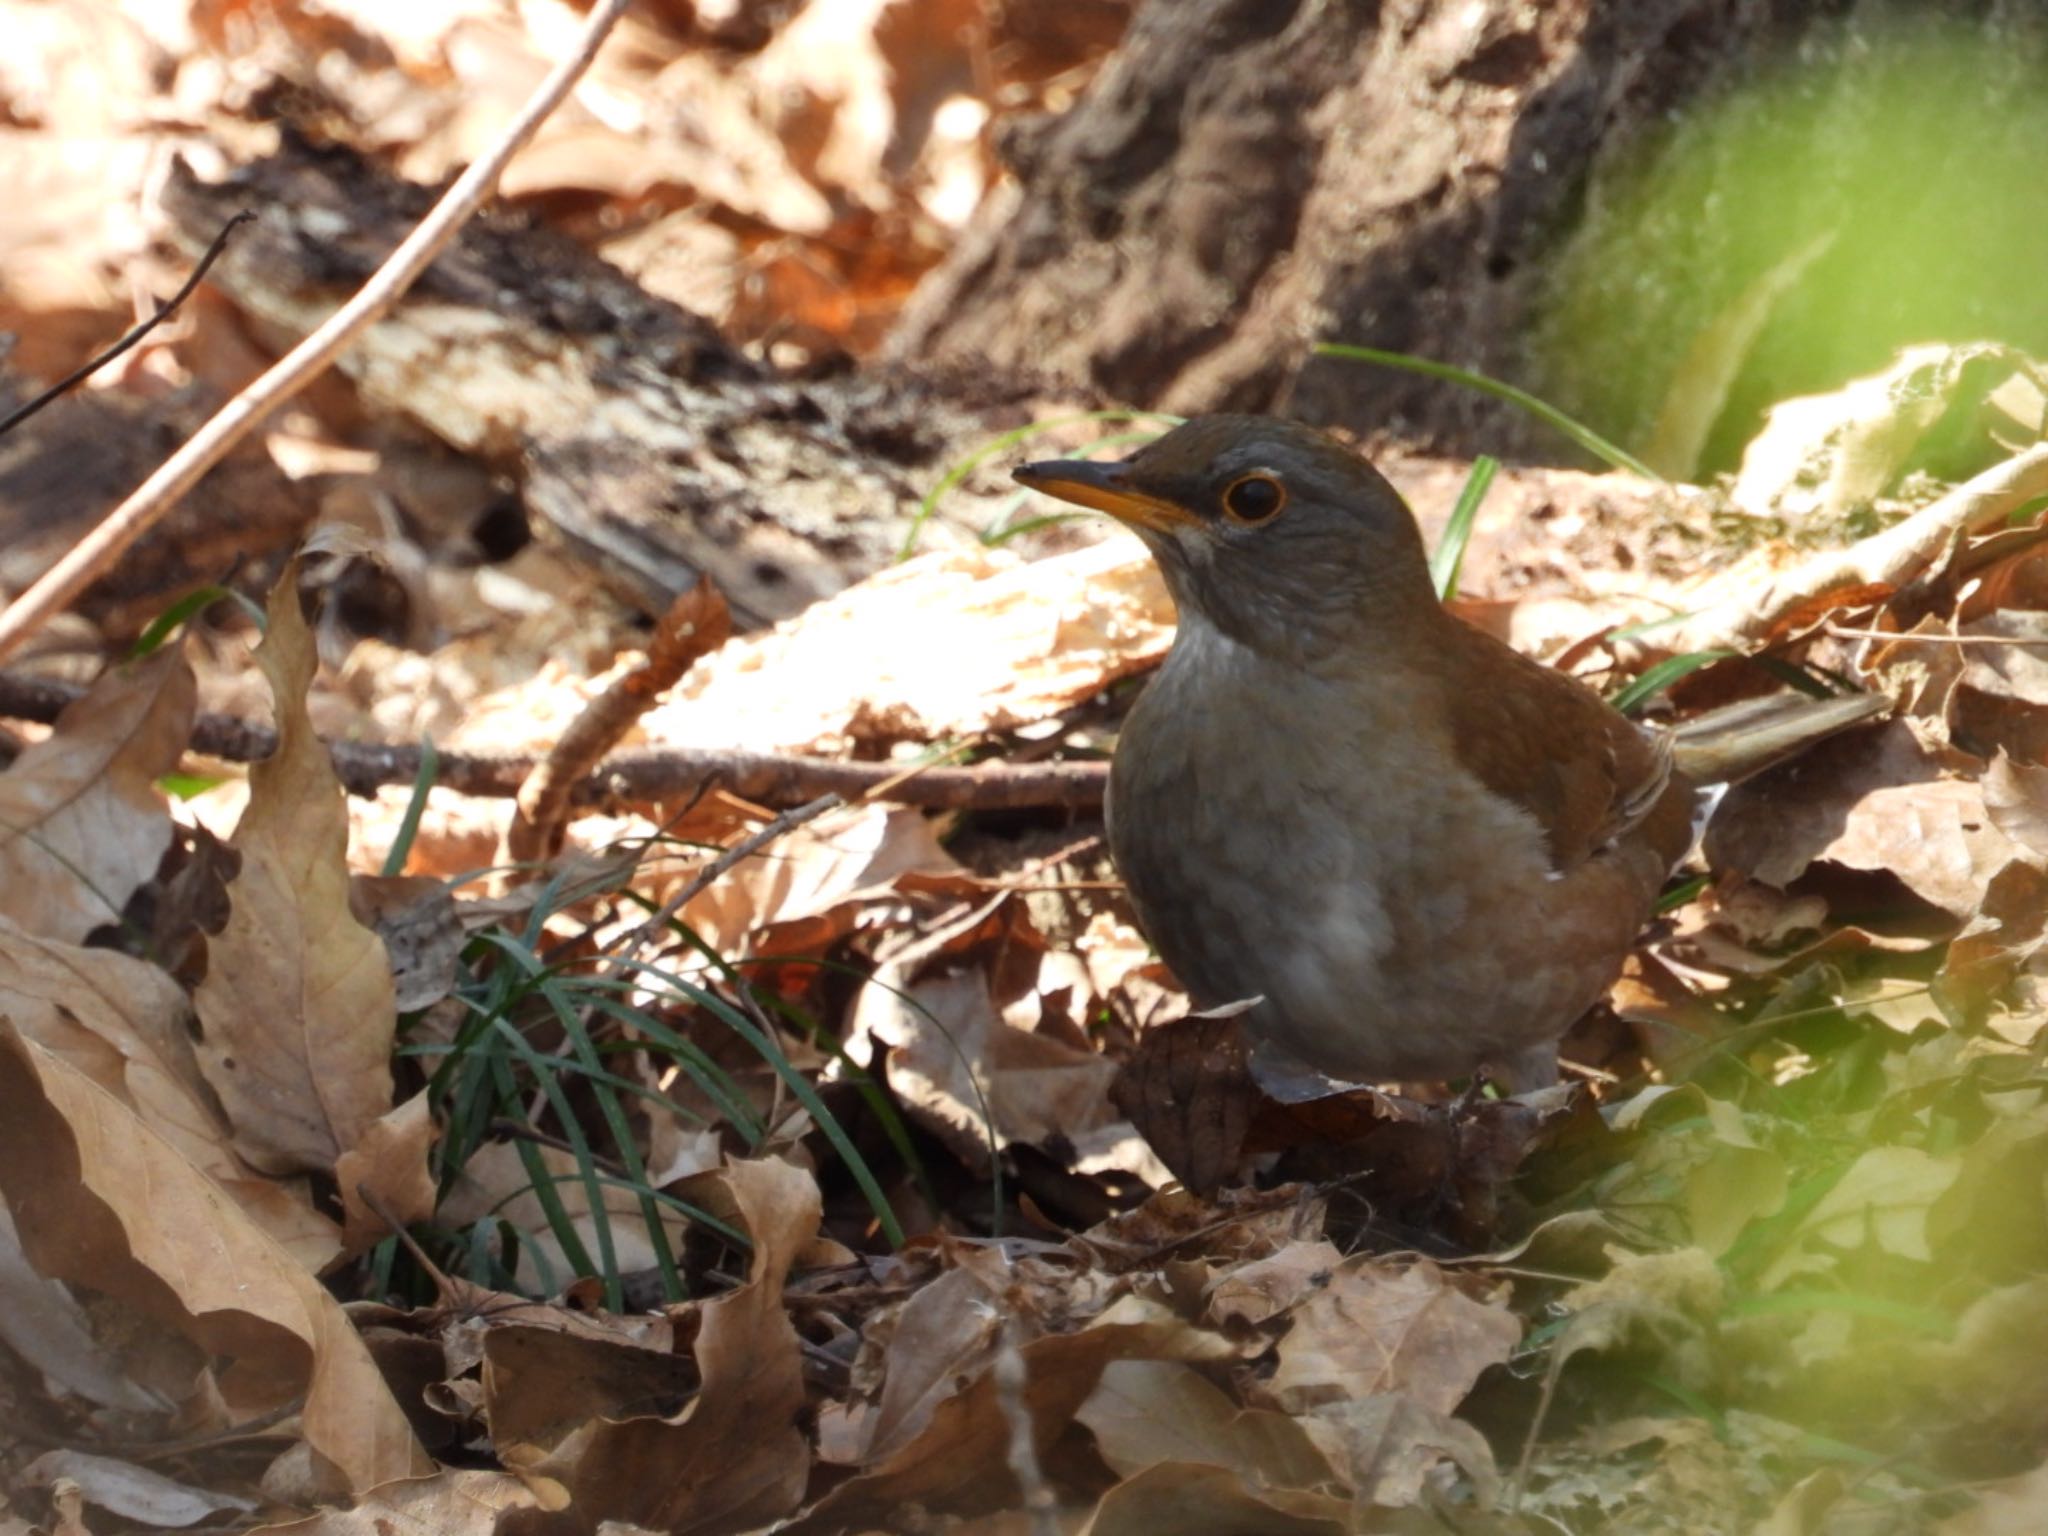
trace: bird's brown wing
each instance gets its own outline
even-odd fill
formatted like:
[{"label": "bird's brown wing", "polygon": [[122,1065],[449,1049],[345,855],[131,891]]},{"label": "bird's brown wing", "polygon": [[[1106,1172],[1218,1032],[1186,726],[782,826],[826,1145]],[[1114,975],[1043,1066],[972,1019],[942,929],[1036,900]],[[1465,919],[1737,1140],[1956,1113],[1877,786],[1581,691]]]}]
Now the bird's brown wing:
[{"label": "bird's brown wing", "polygon": [[1684,852],[1687,796],[1674,778],[1669,737],[1640,730],[1581,683],[1459,623],[1457,636],[1446,638],[1440,676],[1457,756],[1487,787],[1530,813],[1543,827],[1555,869],[1570,870],[1606,846],[1639,829],[1674,861]]}]

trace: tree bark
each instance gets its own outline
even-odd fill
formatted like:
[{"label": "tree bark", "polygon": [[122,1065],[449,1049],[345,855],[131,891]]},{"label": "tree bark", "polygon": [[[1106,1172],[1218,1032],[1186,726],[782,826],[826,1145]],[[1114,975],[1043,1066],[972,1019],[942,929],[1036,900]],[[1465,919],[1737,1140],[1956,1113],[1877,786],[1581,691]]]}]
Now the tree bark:
[{"label": "tree bark", "polygon": [[1169,411],[1272,410],[1361,432],[1384,429],[1450,452],[1560,452],[1559,444],[1504,405],[1454,386],[1309,353],[1327,339],[1404,351],[1513,378],[1546,246],[1573,223],[1597,157],[1625,153],[1677,105],[1729,78],[1816,22],[1854,8],[1839,0],[1149,0],[1115,55],[1064,117],[1020,126],[1002,148],[1016,179],[988,203],[952,258],[926,280],[892,337],[889,355],[943,371],[1003,369]]}]

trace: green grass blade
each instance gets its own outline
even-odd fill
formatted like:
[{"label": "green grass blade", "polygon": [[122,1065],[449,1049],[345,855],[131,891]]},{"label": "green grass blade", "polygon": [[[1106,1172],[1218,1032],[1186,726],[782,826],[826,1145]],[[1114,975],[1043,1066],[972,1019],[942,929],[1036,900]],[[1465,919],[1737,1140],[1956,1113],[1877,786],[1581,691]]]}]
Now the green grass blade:
[{"label": "green grass blade", "polygon": [[[623,1310],[623,1298],[609,1211],[603,1202],[602,1175],[580,1122],[557,1077],[558,1062],[535,1050],[507,1020],[498,1020],[496,1029],[525,1067],[560,1123],[563,1139],[568,1141],[589,1206],[588,1214],[598,1245],[597,1263],[593,1265],[558,1196],[537,1194],[549,1211],[550,1224],[567,1252],[574,1252],[580,1273],[598,1277],[605,1283],[607,1308],[615,1312]],[[526,1117],[521,1094],[506,1057],[497,1057],[500,1073],[500,1108],[523,1123]],[[536,1147],[522,1140],[516,1143],[530,1176],[536,1166],[551,1180]]]},{"label": "green grass blade", "polygon": [[1669,484],[1664,477],[1614,443],[1529,392],[1476,372],[1406,354],[1340,343],[1319,343],[1312,349],[1316,354],[1372,363],[1458,384],[1514,405],[1566,435],[1571,441],[1612,467],[1633,473],[1659,485]]},{"label": "green grass blade", "polygon": [[540,981],[539,990],[550,1005],[592,1087],[592,1094],[612,1138],[617,1161],[624,1166],[630,1186],[634,1187],[667,1300],[681,1300],[686,1293],[664,1225],[661,1220],[635,1136],[616,1093],[598,1078],[612,1079],[615,1075],[603,1070],[597,1047],[584,1024],[583,1015],[560,980]]},{"label": "green grass blade", "polygon": [[156,652],[178,628],[204,609],[222,601],[234,603],[253,619],[260,634],[267,618],[261,606],[239,593],[217,585],[208,585],[184,596],[161,612],[131,646],[130,658],[138,660]]},{"label": "green grass blade", "polygon": [[1722,648],[1680,654],[1655,664],[1613,695],[1609,701],[1615,709],[1628,714],[1684,677],[1720,661],[1736,658],[1739,653]]},{"label": "green grass blade", "polygon": [[1499,461],[1488,454],[1475,459],[1437,547],[1430,557],[1430,574],[1440,601],[1448,601],[1456,596],[1461,568],[1477,513],[1499,469]]},{"label": "green grass blade", "polygon": [[[548,1169],[537,1146],[525,1140],[515,1140],[514,1147],[548,1223],[574,1274],[596,1275],[601,1271],[593,1262],[561,1199],[552,1172]],[[523,1115],[518,1087],[503,1056],[494,1054],[491,1059],[494,1075],[504,1106]],[[587,1146],[581,1159],[583,1179],[595,1212],[602,1209],[602,1199],[597,1187],[595,1168],[589,1165]],[[608,1229],[601,1224],[598,1229],[608,1235]]]},{"label": "green grass blade", "polygon": [[423,736],[421,744],[421,762],[413,784],[410,796],[393,841],[381,868],[381,874],[388,878],[401,874],[417,837],[428,795],[438,775],[438,752],[430,736]]},{"label": "green grass blade", "polygon": [[[752,1047],[761,1060],[773,1070],[812,1119],[845,1164],[863,1194],[892,1249],[902,1247],[907,1238],[873,1171],[813,1086],[775,1043],[741,1012],[718,1001],[713,1010],[722,1021]],[[634,969],[666,980],[670,985],[688,986],[681,978],[651,962],[633,961]]]}]

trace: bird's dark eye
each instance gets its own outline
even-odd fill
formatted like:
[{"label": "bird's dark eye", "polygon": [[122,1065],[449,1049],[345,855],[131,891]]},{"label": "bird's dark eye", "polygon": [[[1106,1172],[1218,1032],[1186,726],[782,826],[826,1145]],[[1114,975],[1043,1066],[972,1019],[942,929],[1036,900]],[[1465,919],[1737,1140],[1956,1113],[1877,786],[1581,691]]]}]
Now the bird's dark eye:
[{"label": "bird's dark eye", "polygon": [[1268,473],[1257,472],[1245,475],[1232,482],[1223,492],[1222,503],[1227,514],[1238,523],[1255,524],[1269,520],[1283,509],[1287,501],[1286,489],[1277,478]]}]

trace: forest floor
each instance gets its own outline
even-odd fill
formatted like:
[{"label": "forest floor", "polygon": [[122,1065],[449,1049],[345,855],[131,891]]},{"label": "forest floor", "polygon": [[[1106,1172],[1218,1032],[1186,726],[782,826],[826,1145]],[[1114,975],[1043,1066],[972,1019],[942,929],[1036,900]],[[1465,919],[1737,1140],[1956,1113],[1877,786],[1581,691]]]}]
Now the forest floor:
[{"label": "forest floor", "polygon": [[[1213,1100],[1165,1111],[1141,1091],[1147,1040],[1216,1039],[1137,932],[1103,845],[1101,785],[1119,719],[1172,638],[1173,609],[1134,539],[1030,505],[1006,474],[1020,458],[1125,450],[1165,423],[1110,402],[877,366],[888,325],[1003,173],[991,150],[1005,122],[1066,107],[1116,41],[1123,7],[883,3],[641,9],[505,178],[506,201],[417,293],[0,675],[0,1535],[146,1530],[1121,1533],[2035,1533],[2048,1521],[2048,1068],[2042,1058],[2048,905],[2047,384],[2030,359],[1984,345],[1917,348],[1883,377],[1775,416],[1733,481],[1703,488],[1525,464],[1500,471],[1466,548],[1457,611],[1664,724],[1777,689],[1882,694],[1890,714],[1729,790],[1611,996],[1566,1039],[1567,1086],[1512,1099],[1477,1085],[1394,1085],[1283,1107],[1219,1070]],[[577,17],[554,3],[313,6],[0,0],[0,329],[14,336],[0,401],[66,372],[175,287],[236,197],[259,216],[179,315],[77,393],[0,436],[0,590],[15,596],[179,440],[315,323],[405,230],[403,179],[441,181],[470,159],[564,48]],[[1436,541],[1474,467],[1372,444]]]}]

